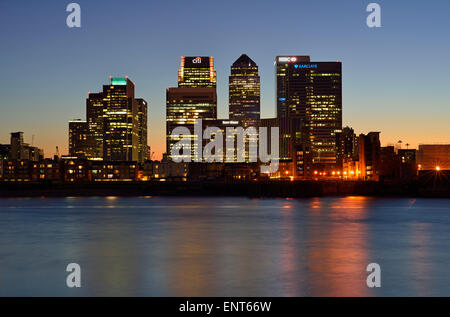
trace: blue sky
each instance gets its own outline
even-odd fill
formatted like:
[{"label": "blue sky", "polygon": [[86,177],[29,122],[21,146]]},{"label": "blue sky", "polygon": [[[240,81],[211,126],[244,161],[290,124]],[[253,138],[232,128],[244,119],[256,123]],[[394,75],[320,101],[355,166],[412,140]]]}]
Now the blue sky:
[{"label": "blue sky", "polygon": [[450,30],[450,0],[420,1],[377,1],[382,7],[382,27],[369,29],[366,24],[366,7],[371,1],[354,0],[276,1],[195,0],[191,1],[150,1],[80,0],[83,27],[70,29],[66,25],[66,7],[71,1],[17,1],[0,2],[0,38],[2,45],[0,52],[0,143],[9,143],[9,132],[23,130],[27,142],[35,134],[35,144],[45,148],[47,157],[53,155],[55,146],[59,146],[63,155],[67,150],[67,120],[85,117],[85,101],[88,92],[99,92],[110,76],[128,75],[136,84],[136,95],[149,101],[149,143],[158,156],[164,149],[165,88],[176,85],[181,55],[214,55],[218,77],[218,105],[220,117],[227,117],[228,79],[231,64],[244,52],[260,66],[262,115],[269,118],[275,114],[275,86],[273,61],[276,55],[310,55],[313,61],[341,61],[343,65],[343,104],[344,124],[352,126],[358,132],[380,131],[384,145],[401,140],[414,146],[419,143],[450,142],[450,43],[448,34]]}]

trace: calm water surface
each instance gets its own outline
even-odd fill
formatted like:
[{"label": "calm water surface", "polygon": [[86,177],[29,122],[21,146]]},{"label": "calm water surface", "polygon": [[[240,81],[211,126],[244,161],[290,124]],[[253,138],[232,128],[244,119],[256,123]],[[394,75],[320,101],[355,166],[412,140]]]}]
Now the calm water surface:
[{"label": "calm water surface", "polygon": [[[0,296],[277,296],[450,296],[450,200],[418,199],[385,199],[360,197],[303,199],[299,200],[274,199],[218,198],[139,198],[93,197],[87,198],[4,199],[0,203]],[[73,262],[80,264],[82,269],[82,289],[70,289],[66,287],[66,265]],[[372,262],[380,263],[382,271],[382,288],[374,290],[366,286],[366,265]]]}]

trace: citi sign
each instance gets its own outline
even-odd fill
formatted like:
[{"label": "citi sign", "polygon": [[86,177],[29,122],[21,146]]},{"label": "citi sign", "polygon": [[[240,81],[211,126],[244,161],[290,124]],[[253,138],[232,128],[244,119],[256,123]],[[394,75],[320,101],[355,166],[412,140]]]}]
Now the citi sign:
[{"label": "citi sign", "polygon": [[193,59],[192,62],[194,64],[201,64],[202,62],[202,61],[201,57],[197,57]]}]

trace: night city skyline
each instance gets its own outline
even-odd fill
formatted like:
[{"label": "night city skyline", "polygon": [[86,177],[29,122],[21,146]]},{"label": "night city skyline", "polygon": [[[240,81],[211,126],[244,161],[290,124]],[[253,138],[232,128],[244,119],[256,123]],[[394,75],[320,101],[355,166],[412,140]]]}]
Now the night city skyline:
[{"label": "night city skyline", "polygon": [[[420,143],[449,143],[450,129],[446,120],[449,111],[445,87],[448,83],[449,62],[445,57],[449,45],[440,40],[440,32],[444,32],[449,21],[442,16],[450,4],[441,0],[433,5],[442,8],[424,16],[425,4],[414,3],[407,6],[381,1],[384,9],[382,29],[369,29],[365,24],[365,7],[357,2],[341,4],[326,1],[319,4],[307,3],[285,3],[291,10],[284,11],[265,2],[240,4],[240,10],[233,10],[237,3],[198,3],[182,8],[191,14],[191,18],[182,20],[194,29],[202,30],[201,36],[180,37],[177,15],[181,2],[162,4],[137,1],[130,7],[115,1],[103,12],[102,0],[92,3],[80,1],[80,5],[84,8],[83,25],[79,30],[65,27],[64,5],[26,3],[2,4],[1,11],[9,13],[1,21],[1,35],[7,44],[2,52],[3,70],[0,107],[11,114],[12,119],[2,121],[0,128],[0,143],[7,143],[10,131],[24,131],[27,143],[34,134],[34,144],[43,148],[47,157],[53,156],[57,145],[63,155],[67,153],[67,121],[82,117],[83,101],[89,91],[94,91],[107,76],[129,76],[136,84],[136,94],[149,102],[149,144],[158,159],[165,150],[165,130],[163,122],[165,110],[165,88],[175,85],[180,55],[214,56],[217,72],[218,118],[228,118],[228,78],[231,64],[243,53],[251,57],[259,67],[261,82],[261,118],[270,118],[276,114],[274,58],[280,55],[310,55],[316,60],[340,60],[343,65],[343,126],[349,125],[358,133],[381,131],[382,146],[400,140],[414,148]],[[133,50],[118,45],[110,55],[104,52],[108,33],[113,32],[118,40],[127,39],[132,45],[143,49]],[[328,19],[327,27],[305,13],[318,10]],[[205,22],[216,26],[202,29],[196,16],[207,17]],[[293,19],[275,19],[282,12]],[[230,26],[226,22],[228,16],[232,16],[234,23]],[[131,16],[126,23],[115,23],[123,20],[127,14]],[[275,23],[267,25],[263,22],[271,17]],[[38,23],[42,32],[32,29]],[[432,32],[427,21],[434,21]],[[243,38],[234,36],[239,29]],[[44,45],[35,39],[40,38],[48,44]],[[244,18],[251,14],[251,23]]]},{"label": "night city skyline", "polygon": [[[284,316],[301,313],[309,304],[315,313],[327,309],[358,313],[384,309],[382,302],[415,309],[424,298],[436,297],[431,305],[450,296],[450,40],[450,1],[334,0],[91,0],[41,1],[0,1],[0,240],[0,302],[39,311],[45,301],[60,315],[69,307],[85,312],[97,304],[116,311],[122,304],[128,313],[139,306],[154,315],[194,313],[199,316],[216,316],[245,313]],[[130,305],[129,297],[140,297]]]}]

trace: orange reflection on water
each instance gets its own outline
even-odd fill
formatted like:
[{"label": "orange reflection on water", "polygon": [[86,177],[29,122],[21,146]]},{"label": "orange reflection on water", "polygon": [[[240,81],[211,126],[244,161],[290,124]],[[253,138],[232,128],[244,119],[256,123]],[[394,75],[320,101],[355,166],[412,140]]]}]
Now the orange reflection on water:
[{"label": "orange reflection on water", "polygon": [[[330,221],[323,221],[317,226],[312,227],[308,238],[309,251],[307,255],[310,273],[311,295],[316,296],[368,296],[369,294],[366,284],[366,266],[371,262],[368,258],[368,239],[367,232],[368,226],[359,220],[366,218],[367,207],[371,199],[364,197],[348,197],[332,201],[330,205],[336,208],[325,207],[323,217],[328,217]],[[317,208],[317,203],[312,209]]]},{"label": "orange reflection on water", "polygon": [[289,296],[287,297],[301,296],[301,281],[298,280],[302,278],[300,271],[298,260],[299,256],[299,252],[297,246],[297,241],[295,223],[293,220],[294,212],[294,207],[292,202],[286,202],[282,207],[284,211],[282,215],[282,229],[283,231],[281,243],[281,277],[284,285],[281,296]]}]

